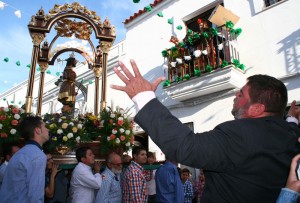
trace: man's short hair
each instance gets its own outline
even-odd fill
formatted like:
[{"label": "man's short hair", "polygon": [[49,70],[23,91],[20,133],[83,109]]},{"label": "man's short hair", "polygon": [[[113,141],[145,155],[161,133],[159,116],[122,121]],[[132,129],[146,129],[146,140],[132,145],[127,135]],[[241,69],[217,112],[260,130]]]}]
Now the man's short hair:
[{"label": "man's short hair", "polygon": [[83,162],[81,160],[82,158],[86,158],[86,155],[87,151],[91,149],[90,147],[81,147],[77,149],[76,152],[76,158],[78,162]]},{"label": "man's short hair", "polygon": [[108,163],[112,162],[112,161],[114,158],[114,156],[120,156],[120,155],[113,151],[111,151],[111,153],[110,151],[106,157],[106,162]]},{"label": "man's short hair", "polygon": [[249,92],[250,99],[251,104],[257,103],[264,104],[265,106],[265,111],[274,115],[278,115],[283,116],[284,114],[288,99],[287,90],[286,86],[279,80],[273,77],[266,75],[255,75],[248,77],[248,80],[247,85],[250,87]]},{"label": "man's short hair", "polygon": [[23,118],[18,125],[18,129],[21,137],[23,137],[25,141],[29,141],[27,140],[34,138],[34,134],[35,128],[40,128],[42,124],[43,121],[41,117],[37,116],[29,116],[24,118]]},{"label": "man's short hair", "polygon": [[181,171],[181,173],[186,173],[190,174],[190,173],[189,169],[185,168],[184,167]]},{"label": "man's short hair", "polygon": [[155,154],[152,152],[147,152],[147,158],[155,158]]},{"label": "man's short hair", "polygon": [[132,152],[132,157],[134,157],[134,155],[139,155],[141,151],[146,151],[146,149],[144,147],[140,146],[135,146],[137,147],[133,147]]}]

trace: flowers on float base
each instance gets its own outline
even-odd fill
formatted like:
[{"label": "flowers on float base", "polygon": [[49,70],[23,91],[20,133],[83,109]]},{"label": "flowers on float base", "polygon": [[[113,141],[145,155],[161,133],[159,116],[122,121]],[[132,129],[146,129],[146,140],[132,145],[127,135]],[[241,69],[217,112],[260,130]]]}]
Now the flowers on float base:
[{"label": "flowers on float base", "polygon": [[53,151],[57,146],[64,145],[70,148],[71,149],[75,148],[79,142],[84,141],[90,141],[90,139],[87,134],[83,125],[83,121],[77,118],[74,118],[73,115],[69,114],[60,114],[56,113],[58,114],[45,114],[44,117],[44,121],[46,125],[46,126],[49,130],[49,134],[50,140],[44,145],[51,151]]},{"label": "flowers on float base", "polygon": [[18,142],[20,138],[18,131],[17,132],[17,127],[21,118],[27,115],[24,110],[15,105],[10,105],[6,107],[0,107],[0,144],[5,143]]},{"label": "flowers on float base", "polygon": [[128,114],[128,110],[124,110],[123,108],[118,107],[114,110],[109,107],[100,112],[100,120],[101,128],[100,126],[101,142],[101,148],[103,152],[117,148],[123,148],[126,152],[133,146],[134,138],[134,123],[132,118]]}]

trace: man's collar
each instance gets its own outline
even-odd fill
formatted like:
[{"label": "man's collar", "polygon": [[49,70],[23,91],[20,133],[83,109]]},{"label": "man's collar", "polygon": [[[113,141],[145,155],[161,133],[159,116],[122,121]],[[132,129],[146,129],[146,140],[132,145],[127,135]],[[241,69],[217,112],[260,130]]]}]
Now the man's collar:
[{"label": "man's collar", "polygon": [[43,150],[40,144],[34,140],[30,140],[26,142],[26,146],[28,144],[36,145],[39,149],[43,151]]}]

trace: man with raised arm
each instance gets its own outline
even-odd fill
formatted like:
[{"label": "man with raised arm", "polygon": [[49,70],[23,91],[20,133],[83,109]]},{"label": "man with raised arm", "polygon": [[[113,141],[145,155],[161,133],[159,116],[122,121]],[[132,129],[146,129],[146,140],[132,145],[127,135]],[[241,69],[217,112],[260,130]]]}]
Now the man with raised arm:
[{"label": "man with raised arm", "polygon": [[114,68],[116,74],[124,82],[125,86],[111,85],[113,89],[124,91],[134,102],[138,110],[135,120],[170,159],[192,167],[205,169],[206,184],[201,202],[214,202],[218,203],[229,202],[275,202],[288,176],[290,163],[293,156],[300,152],[300,145],[298,138],[300,131],[298,126],[287,123],[283,118],[287,101],[287,90],[284,84],[275,78],[265,75],[254,75],[248,78],[247,82],[235,96],[232,113],[236,120],[225,122],[217,126],[213,130],[201,133],[195,133],[173,116],[165,106],[156,99],[154,92],[164,77],[159,77],[152,84],[142,77],[134,60],[130,60],[134,75],[129,71],[123,63],[119,62],[121,70]]}]

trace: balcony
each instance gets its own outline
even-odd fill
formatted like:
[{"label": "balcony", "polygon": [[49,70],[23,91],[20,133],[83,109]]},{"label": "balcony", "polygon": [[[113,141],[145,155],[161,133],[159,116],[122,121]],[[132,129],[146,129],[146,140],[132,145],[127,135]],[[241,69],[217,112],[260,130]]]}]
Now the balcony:
[{"label": "balcony", "polygon": [[232,64],[227,67],[222,69],[218,69],[204,75],[200,77],[194,77],[189,80],[185,80],[177,83],[176,85],[172,85],[168,87],[164,87],[165,92],[172,98],[178,101],[183,101],[195,98],[206,95],[214,94],[214,93],[223,91],[224,90],[229,90],[242,87],[241,86],[245,83],[245,79],[243,71],[234,67]]},{"label": "balcony", "polygon": [[225,27],[211,28],[205,27],[199,32],[189,31],[182,42],[178,42],[173,36],[170,41],[176,45],[164,52],[167,59],[168,64],[166,68],[168,73],[168,79],[164,84],[164,89],[170,97],[178,101],[183,101],[201,96],[207,95],[226,90],[239,88],[245,83],[244,70],[244,65],[239,63],[239,54],[236,45],[236,39],[239,34],[239,31],[223,28]]}]

